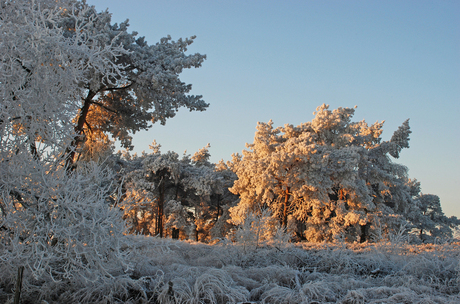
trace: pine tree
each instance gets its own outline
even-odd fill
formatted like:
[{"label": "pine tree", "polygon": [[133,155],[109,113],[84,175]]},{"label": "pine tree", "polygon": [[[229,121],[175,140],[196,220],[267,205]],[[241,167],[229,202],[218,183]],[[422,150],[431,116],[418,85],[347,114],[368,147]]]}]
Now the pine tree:
[{"label": "pine tree", "polygon": [[326,104],[318,107],[313,120],[296,126],[290,125],[274,128],[272,121],[258,124],[253,144],[248,144],[242,156],[235,155],[231,167],[238,177],[230,191],[241,196],[238,206],[230,209],[232,220],[237,224],[242,223],[248,214],[269,208],[273,216],[278,219],[282,226],[286,228],[288,215],[292,215],[301,225],[305,237],[310,240],[319,241],[345,236],[348,240],[359,240],[363,242],[369,240],[376,222],[382,222],[390,228],[396,218],[411,225],[409,215],[416,207],[414,191],[409,184],[406,167],[393,162],[389,157],[398,158],[402,149],[409,147],[410,126],[407,120],[396,130],[389,141],[381,141],[383,122],[377,122],[369,126],[365,121],[351,122],[354,108],[339,108],[331,111]]},{"label": "pine tree", "polygon": [[[64,0],[58,1],[42,0],[38,1],[2,1],[0,15],[2,26],[1,62],[3,71],[0,81],[3,86],[1,99],[6,110],[1,113],[0,121],[14,123],[18,131],[27,132],[32,152],[36,141],[63,140],[62,136],[72,130],[75,134],[70,138],[65,138],[68,166],[75,162],[81,153],[91,156],[98,150],[110,150],[111,138],[120,140],[123,147],[132,149],[131,134],[151,127],[152,123],[165,124],[166,120],[173,117],[181,106],[193,111],[204,111],[208,106],[200,96],[189,95],[192,85],[183,83],[179,76],[185,68],[200,67],[206,56],[199,54],[186,55],[187,48],[196,38],[173,40],[169,36],[154,44],[148,44],[143,37],[137,37],[137,32],[128,32],[128,21],[118,24],[111,24],[111,15],[108,11],[98,12],[84,1],[74,0]],[[35,132],[33,126],[38,120],[45,121],[54,126],[51,133]],[[100,145],[97,149],[85,147],[84,143]],[[72,116],[73,120],[61,119],[63,114]],[[10,103],[20,103],[22,107],[12,107]]]},{"label": "pine tree", "polygon": [[140,168],[129,172],[127,176],[127,188],[125,200],[123,204],[127,218],[130,218],[133,222],[132,231],[138,231],[148,235],[157,235],[164,237],[165,205],[168,200],[168,192],[174,190],[179,181],[181,170],[180,161],[176,152],[169,152],[163,154],[154,146],[156,152],[142,155]]},{"label": "pine tree", "polygon": [[144,153],[139,159],[133,158],[127,162],[138,162],[139,166],[132,166],[133,170],[127,175],[126,197],[124,201],[125,218],[131,223],[131,232],[140,232],[163,236],[167,235],[166,229],[180,229],[182,233],[198,241],[211,241],[210,230],[218,220],[223,213],[222,209],[228,202],[222,198],[227,197],[228,175],[232,173],[224,169],[216,170],[215,166],[209,162],[209,144],[195,153],[192,157],[185,155],[181,160],[176,152],[161,153],[160,146],[155,143],[151,147],[154,152],[149,154]]},{"label": "pine tree", "polygon": [[443,212],[440,203],[440,198],[436,195],[420,193],[415,199],[417,206],[417,213],[413,220],[415,227],[419,229],[419,236],[422,241],[431,241],[436,238],[445,239],[453,237],[453,230],[460,225],[460,220],[453,216],[448,218]]}]

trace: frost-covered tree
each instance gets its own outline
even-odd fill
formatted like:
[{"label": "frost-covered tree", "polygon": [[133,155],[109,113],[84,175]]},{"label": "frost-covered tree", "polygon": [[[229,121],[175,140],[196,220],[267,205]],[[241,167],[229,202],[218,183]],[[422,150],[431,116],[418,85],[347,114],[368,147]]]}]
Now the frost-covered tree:
[{"label": "frost-covered tree", "polygon": [[182,181],[184,188],[187,192],[186,198],[189,204],[194,210],[195,240],[198,241],[210,241],[211,237],[210,230],[219,219],[222,214],[223,196],[228,191],[225,185],[225,172],[217,170],[216,166],[209,161],[210,156],[209,149],[209,144],[195,153],[191,158],[191,162],[184,172],[184,177]]},{"label": "frost-covered tree", "polygon": [[[91,10],[86,6],[73,9],[59,6],[53,1],[2,1],[0,13],[1,40],[0,49],[0,75],[1,93],[0,131],[3,137],[5,132],[13,132],[18,139],[20,137],[28,142],[28,149],[36,157],[40,157],[36,145],[41,143],[57,149],[67,146],[73,138],[69,137],[74,128],[72,118],[78,113],[81,102],[88,90],[80,84],[88,81],[88,76],[95,71],[100,71],[106,80],[116,78],[119,73],[119,65],[114,59],[127,52],[121,47],[113,45],[96,45],[90,32],[85,30],[85,27],[94,27],[98,20],[83,17]],[[61,25],[63,13],[67,15],[81,26],[70,37],[65,33],[69,30]]]},{"label": "frost-covered tree", "polygon": [[[155,44],[149,45],[143,37],[138,38],[136,32],[128,32],[128,21],[119,24],[111,24],[111,16],[108,11],[98,12],[84,1],[75,0],[2,1],[0,15],[2,42],[0,46],[2,68],[4,72],[1,76],[3,106],[0,121],[14,123],[18,132],[27,132],[39,120],[48,122],[55,127],[50,134],[36,133],[28,134],[32,152],[36,141],[56,140],[70,129],[76,133],[74,138],[66,138],[65,144],[69,164],[77,159],[77,152],[95,153],[94,149],[83,146],[84,142],[110,147],[109,135],[119,140],[124,147],[131,147],[131,133],[148,128],[155,122],[165,123],[167,119],[173,117],[180,107],[202,111],[208,106],[200,96],[189,95],[192,85],[181,82],[179,76],[184,69],[201,66],[206,56],[198,54],[186,55],[187,48],[195,38],[173,41],[168,37]],[[21,107],[12,112],[11,103],[21,103]],[[72,116],[72,120],[60,119],[64,113]],[[26,100],[34,101],[27,104]]]},{"label": "frost-covered tree", "polygon": [[159,147],[153,146],[154,152],[150,154],[143,154],[141,158],[141,167],[128,173],[127,180],[127,189],[123,205],[126,215],[132,222],[132,232],[137,231],[146,234],[158,235],[163,238],[164,232],[164,225],[165,213],[164,215],[165,203],[170,199],[175,199],[175,197],[167,198],[167,193],[176,190],[179,181],[181,170],[180,160],[177,153],[170,151],[164,154],[159,151]]},{"label": "frost-covered tree", "polygon": [[447,238],[452,238],[454,229],[460,225],[460,221],[455,216],[447,217],[443,212],[440,203],[440,199],[437,195],[420,193],[415,199],[417,205],[416,214],[413,218],[412,222],[419,231],[419,236],[422,241],[432,240],[436,238],[446,239]]},{"label": "frost-covered tree", "polygon": [[[75,129],[79,135],[84,133],[85,137],[79,137],[78,141],[95,137],[107,141],[106,134],[111,134],[113,138],[118,139],[125,148],[131,148],[131,138],[129,134],[144,129],[148,129],[152,123],[159,122],[164,125],[168,118],[174,117],[177,110],[181,107],[185,107],[192,111],[196,110],[203,111],[208,105],[203,101],[201,96],[188,95],[192,85],[183,83],[178,77],[185,68],[200,67],[206,56],[199,54],[186,55],[187,47],[192,44],[195,37],[183,40],[172,41],[170,36],[153,45],[149,45],[143,37],[137,38],[137,32],[128,33],[128,20],[119,25],[110,23],[110,16],[107,11],[98,13],[92,8],[91,14],[88,18],[97,18],[101,24],[90,29],[98,33],[98,44],[103,45],[109,44],[113,47],[120,47],[125,51],[122,56],[118,56],[112,59],[118,66],[118,74],[111,79],[107,80],[104,74],[97,71],[89,75],[87,83],[80,83],[87,91],[80,110],[75,119],[76,123]],[[72,34],[78,30],[70,19]]]},{"label": "frost-covered tree", "polygon": [[217,175],[216,181],[218,190],[210,196],[210,204],[216,208],[213,226],[209,231],[211,239],[220,239],[225,237],[233,227],[230,216],[229,209],[237,204],[238,200],[238,196],[230,192],[229,189],[237,178],[236,174],[229,168],[230,162],[225,163],[222,159],[215,166],[215,171]]},{"label": "frost-covered tree", "polygon": [[131,224],[132,232],[141,231],[146,234],[158,234],[163,237],[168,234],[164,229],[179,229],[183,235],[198,240],[207,241],[211,239],[210,230],[223,214],[230,195],[228,194],[229,176],[233,176],[232,172],[223,168],[218,169],[209,162],[209,145],[201,149],[192,156],[185,155],[180,159],[177,153],[173,152],[161,153],[159,145],[154,144],[150,147],[155,151],[149,154],[144,153],[138,160],[132,159],[141,165],[127,175],[125,206],[125,217]]},{"label": "frost-covered tree", "polygon": [[385,223],[396,217],[401,217],[407,222],[406,215],[415,205],[407,177],[407,168],[390,160],[390,156],[397,159],[402,149],[408,147],[410,128],[407,120],[395,132],[390,141],[382,141],[381,137],[383,122],[377,122],[369,126],[365,121],[351,122],[355,110],[351,108],[339,108],[331,111],[326,104],[318,107],[313,120],[296,126],[290,125],[274,128],[272,121],[258,124],[253,144],[248,144],[242,156],[235,156],[231,166],[238,177],[230,191],[239,195],[241,200],[238,205],[230,210],[234,223],[242,223],[249,212],[256,212],[267,207],[271,210],[273,216],[279,219],[282,226],[286,227],[289,214],[298,221],[303,234],[309,240],[330,240],[336,237],[344,236],[350,239],[369,240],[373,223],[378,219]]},{"label": "frost-covered tree", "polygon": [[115,207],[119,199],[118,186],[111,172],[92,163],[85,164],[70,173],[63,165],[62,156],[74,140],[75,132],[72,120],[78,112],[81,100],[87,93],[87,88],[81,85],[95,71],[100,71],[109,79],[119,73],[119,64],[110,60],[127,52],[118,45],[95,45],[93,35],[82,28],[71,35],[66,34],[67,29],[59,24],[66,13],[80,26],[93,26],[98,20],[85,17],[90,9],[80,2],[32,1],[1,1],[0,6],[0,252],[1,291],[11,293],[13,287],[11,283],[19,267],[24,267],[23,288],[24,302],[34,302],[44,300],[64,303],[75,302],[97,302],[128,298],[128,287],[136,289],[136,282],[129,277],[130,263],[122,247],[128,240],[123,236],[124,226],[119,209]]}]

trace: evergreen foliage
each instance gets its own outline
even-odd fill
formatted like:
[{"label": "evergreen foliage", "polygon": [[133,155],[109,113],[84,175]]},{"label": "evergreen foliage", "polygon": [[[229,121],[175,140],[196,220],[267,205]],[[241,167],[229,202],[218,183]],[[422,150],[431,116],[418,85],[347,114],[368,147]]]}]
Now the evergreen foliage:
[{"label": "evergreen foliage", "polygon": [[132,158],[128,157],[129,161],[141,164],[137,169],[130,171],[127,175],[126,194],[122,205],[125,211],[125,217],[130,223],[130,232],[164,236],[173,233],[163,229],[179,229],[183,238],[205,241],[211,241],[210,229],[218,222],[221,227],[214,230],[215,237],[224,237],[228,231],[222,231],[222,227],[229,227],[228,223],[218,221],[225,211],[237,199],[228,192],[228,186],[234,181],[234,175],[222,164],[217,167],[209,162],[209,145],[197,152],[193,156],[185,155],[180,159],[177,153],[173,152],[161,153],[159,145],[153,144],[151,147],[154,152],[149,154],[145,153],[139,157]]},{"label": "evergreen foliage", "polygon": [[[393,162],[390,157],[398,158],[402,149],[409,147],[410,126],[407,119],[394,133],[390,141],[381,141],[383,122],[377,122],[369,126],[365,121],[352,122],[354,108],[339,108],[331,111],[328,106],[324,104],[318,108],[312,121],[295,126],[291,125],[275,128],[272,121],[258,124],[253,143],[248,145],[242,156],[235,156],[229,167],[239,176],[230,190],[241,197],[237,206],[230,209],[232,220],[237,224],[242,224],[249,214],[268,208],[283,227],[287,227],[287,219],[290,214],[298,223],[297,235],[311,241],[331,241],[337,238],[344,238],[350,241],[370,241],[371,237],[397,229],[402,226],[408,226],[407,232],[419,225],[428,216],[425,196],[419,197],[420,187],[408,178],[406,167]],[[452,227],[459,224],[456,218],[447,219],[438,212],[439,216],[432,216],[432,234],[441,234],[446,237],[452,237]],[[434,204],[430,210],[437,212]]]}]

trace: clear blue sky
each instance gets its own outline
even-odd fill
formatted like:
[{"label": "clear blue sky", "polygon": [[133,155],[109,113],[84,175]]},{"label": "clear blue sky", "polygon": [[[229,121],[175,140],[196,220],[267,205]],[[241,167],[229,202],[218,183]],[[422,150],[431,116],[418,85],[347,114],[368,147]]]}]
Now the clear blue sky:
[{"label": "clear blue sky", "polygon": [[157,124],[147,132],[136,133],[134,143],[136,152],[148,151],[148,146],[155,138],[162,146],[162,151],[172,150],[182,154],[185,149],[190,155],[210,142],[212,161],[229,160],[232,153],[241,153],[247,141],[252,143],[257,122],[273,119],[275,126],[310,121],[317,106],[326,103],[333,108],[358,106],[355,116],[356,121],[364,119],[369,123],[385,120],[383,138],[388,139],[401,123],[409,117],[412,130],[410,148],[403,151],[401,158],[395,161],[408,166],[410,178],[417,178],[422,184],[422,193],[439,194],[445,214],[460,216],[460,126],[460,1],[258,1],[122,0],[87,0],[100,11],[109,8],[115,23],[130,19],[131,27],[152,44],[169,34],[174,39],[197,36],[195,43],[189,49],[190,53],[198,52],[209,56],[201,68],[186,71],[180,79],[193,85],[193,94],[201,95],[211,105],[206,112],[188,112],[185,108],[163,126]]}]

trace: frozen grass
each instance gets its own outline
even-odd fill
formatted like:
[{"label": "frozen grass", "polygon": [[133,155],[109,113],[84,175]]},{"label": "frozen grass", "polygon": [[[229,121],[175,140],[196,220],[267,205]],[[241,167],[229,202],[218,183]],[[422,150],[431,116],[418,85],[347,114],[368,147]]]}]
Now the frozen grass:
[{"label": "frozen grass", "polygon": [[[133,269],[129,275],[113,276],[113,285],[109,288],[106,283],[101,286],[96,283],[73,289],[72,285],[58,287],[59,282],[45,282],[40,288],[61,293],[59,297],[50,295],[43,298],[49,303],[70,303],[78,298],[80,302],[96,303],[297,303],[460,303],[459,288],[459,273],[460,243],[440,245],[414,245],[382,243],[361,245],[353,244],[313,244],[309,243],[277,247],[265,246],[250,250],[230,243],[212,245],[136,236],[131,238],[131,245],[126,247]],[[6,299],[8,286],[2,285],[3,299]],[[24,295],[27,302],[32,299]]]}]

